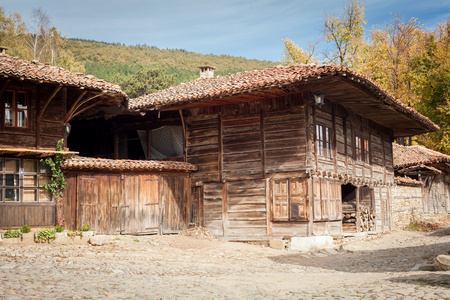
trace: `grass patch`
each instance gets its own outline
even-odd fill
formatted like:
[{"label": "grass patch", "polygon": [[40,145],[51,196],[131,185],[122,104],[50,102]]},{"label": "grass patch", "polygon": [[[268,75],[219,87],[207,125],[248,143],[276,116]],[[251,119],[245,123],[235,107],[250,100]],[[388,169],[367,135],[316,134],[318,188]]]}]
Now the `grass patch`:
[{"label": "grass patch", "polygon": [[442,224],[437,223],[433,223],[422,221],[415,221],[417,222],[412,222],[408,225],[405,228],[405,230],[411,231],[415,231],[428,232],[437,231],[441,225]]}]

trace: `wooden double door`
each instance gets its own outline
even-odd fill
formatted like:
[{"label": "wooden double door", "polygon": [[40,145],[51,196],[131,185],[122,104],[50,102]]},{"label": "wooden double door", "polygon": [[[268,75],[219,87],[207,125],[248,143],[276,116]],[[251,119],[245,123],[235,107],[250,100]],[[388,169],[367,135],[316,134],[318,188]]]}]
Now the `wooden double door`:
[{"label": "wooden double door", "polygon": [[162,221],[161,208],[161,199],[159,189],[159,177],[156,175],[105,175],[79,174],[76,179],[77,216],[77,222],[78,228],[84,224],[88,224],[99,234],[120,234],[160,233]]}]

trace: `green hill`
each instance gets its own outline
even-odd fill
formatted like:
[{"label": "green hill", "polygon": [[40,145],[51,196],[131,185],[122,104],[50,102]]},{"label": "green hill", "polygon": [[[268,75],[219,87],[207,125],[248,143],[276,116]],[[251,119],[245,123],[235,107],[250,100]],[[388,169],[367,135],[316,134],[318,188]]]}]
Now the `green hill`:
[{"label": "green hill", "polygon": [[144,45],[126,46],[119,43],[108,43],[89,40],[75,39],[68,39],[65,44],[65,48],[73,52],[76,61],[84,62],[85,68],[85,72],[114,83],[118,83],[125,78],[136,73],[141,69],[158,68],[166,72],[167,75],[176,74],[175,80],[175,84],[192,80],[199,77],[199,71],[198,67],[202,65],[211,65],[216,67],[215,75],[221,76],[240,72],[267,68],[275,66],[279,64],[278,62],[264,61],[253,59],[249,59],[227,55],[207,55],[191,52],[181,49],[160,49],[156,47]]}]

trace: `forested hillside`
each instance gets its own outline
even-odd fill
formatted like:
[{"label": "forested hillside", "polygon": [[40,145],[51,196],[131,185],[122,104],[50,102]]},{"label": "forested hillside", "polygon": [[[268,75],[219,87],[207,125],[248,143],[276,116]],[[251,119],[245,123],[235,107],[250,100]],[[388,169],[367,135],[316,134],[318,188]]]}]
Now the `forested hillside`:
[{"label": "forested hillside", "polygon": [[108,43],[89,40],[73,39],[68,39],[64,46],[66,50],[70,50],[74,55],[76,61],[83,63],[85,67],[85,72],[112,82],[119,83],[125,78],[136,73],[142,69],[160,69],[169,75],[176,74],[174,80],[175,84],[189,81],[199,77],[199,65],[211,65],[216,67],[215,74],[221,76],[233,73],[266,68],[276,66],[278,62],[251,60],[241,57],[235,57],[228,55],[207,55],[191,52],[181,49],[162,49],[145,45],[127,46],[117,43]]}]

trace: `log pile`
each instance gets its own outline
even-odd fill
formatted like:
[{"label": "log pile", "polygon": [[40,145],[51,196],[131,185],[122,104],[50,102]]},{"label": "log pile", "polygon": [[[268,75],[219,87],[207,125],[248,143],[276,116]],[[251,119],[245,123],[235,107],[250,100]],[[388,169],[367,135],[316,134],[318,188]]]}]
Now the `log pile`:
[{"label": "log pile", "polygon": [[366,206],[362,206],[360,210],[360,231],[364,232],[365,231],[375,231],[375,214],[370,208]]}]

